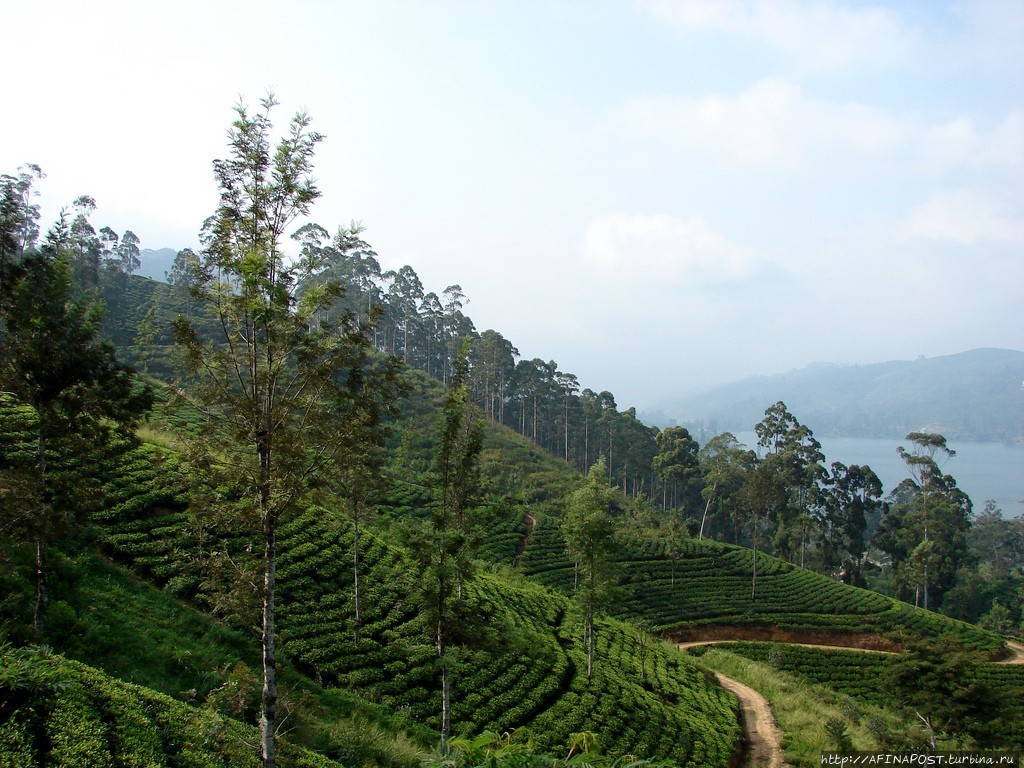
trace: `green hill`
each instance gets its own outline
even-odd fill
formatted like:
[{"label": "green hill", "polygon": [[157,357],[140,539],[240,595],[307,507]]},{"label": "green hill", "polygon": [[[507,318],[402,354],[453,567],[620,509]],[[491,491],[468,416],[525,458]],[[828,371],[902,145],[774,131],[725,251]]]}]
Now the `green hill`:
[{"label": "green hill", "polygon": [[[747,637],[827,637],[899,647],[913,638],[951,636],[967,647],[995,657],[1003,643],[992,633],[835,581],[758,552],[756,584],[752,590],[754,551],[713,541],[671,540],[636,523],[634,502],[620,495],[610,509],[619,532],[612,562],[614,589],[598,622],[595,673],[588,677],[583,614],[573,597],[576,574],[561,532],[566,494],[581,482],[580,473],[507,427],[487,423],[482,458],[483,504],[493,522],[461,601],[452,690],[454,733],[516,733],[538,750],[564,756],[579,732],[592,732],[612,759],[631,755],[679,766],[728,766],[741,740],[735,701],[690,659],[652,637],[736,635]],[[1,682],[11,694],[0,707],[0,755],[29,764],[248,764],[255,752],[234,760],[238,745],[253,741],[258,660],[252,583],[245,559],[255,542],[241,525],[212,519],[189,493],[198,480],[181,462],[182,436],[200,426],[200,415],[176,403],[158,382],[158,405],[140,447],[112,446],[99,457],[54,457],[60,472],[89,477],[93,482],[67,502],[79,524],[53,544],[50,612],[45,640],[67,659],[24,648],[29,636],[31,555],[24,546],[11,548],[10,571],[0,574],[2,638],[23,647],[5,647]],[[288,705],[292,763],[410,767],[423,758],[440,724],[440,674],[432,630],[413,598],[418,587],[410,522],[427,516],[433,500],[428,481],[442,387],[425,373],[406,372],[411,392],[388,443],[378,519],[361,531],[362,617],[356,634],[353,581],[353,527],[342,512],[344,499],[328,496],[283,522],[279,532],[278,614],[283,700]],[[175,369],[165,321],[184,309],[184,295],[159,282],[132,278],[108,321],[110,335],[130,359],[165,377]],[[6,458],[31,456],[30,422],[25,410],[6,399],[0,404],[0,445]],[[33,677],[28,668],[59,670]]]}]

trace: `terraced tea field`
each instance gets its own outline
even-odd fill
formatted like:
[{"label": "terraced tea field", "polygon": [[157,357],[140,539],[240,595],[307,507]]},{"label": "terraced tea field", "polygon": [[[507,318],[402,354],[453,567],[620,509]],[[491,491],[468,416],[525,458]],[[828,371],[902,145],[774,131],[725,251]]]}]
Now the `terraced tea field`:
[{"label": "terraced tea field", "polygon": [[[683,765],[727,765],[739,735],[733,700],[677,652],[645,639],[635,628],[612,619],[598,622],[598,658],[593,678],[587,679],[581,620],[568,598],[529,583],[514,584],[485,572],[467,588],[462,610],[476,621],[473,640],[460,649],[452,687],[454,732],[528,730],[539,748],[561,751],[578,731],[597,732],[603,752],[610,755],[638,754]],[[431,633],[412,600],[416,576],[404,551],[367,531],[362,536],[362,610],[359,640],[355,639],[352,581],[352,529],[342,518],[322,509],[312,509],[281,526],[278,572],[280,649],[298,669],[326,686],[347,689],[434,728],[439,727],[440,704],[438,664]],[[109,508],[96,521],[101,542],[111,555],[179,595],[191,596],[202,580],[200,548],[212,544],[198,536],[175,483],[155,478],[170,468],[173,458],[156,465],[152,448],[142,448],[117,478],[109,478]],[[226,548],[243,550],[245,540],[236,534]],[[501,547],[506,551],[516,538],[513,528]],[[416,488],[409,488],[409,502],[416,501]]]},{"label": "terraced tea field", "polygon": [[[901,635],[932,637],[953,633],[967,646],[996,654],[1003,643],[997,636],[970,625],[896,601],[882,595],[842,583],[758,552],[756,590],[751,597],[751,576],[754,565],[754,551],[716,541],[687,541],[675,563],[669,557],[663,542],[649,538],[624,537],[612,561],[619,592],[609,610],[623,619],[642,620],[658,630],[681,638],[711,636],[716,627],[768,628],[825,635],[874,636],[896,645]],[[539,522],[519,563],[523,572],[538,582],[567,593],[573,591],[574,565],[567,558],[557,519],[549,517]]]}]

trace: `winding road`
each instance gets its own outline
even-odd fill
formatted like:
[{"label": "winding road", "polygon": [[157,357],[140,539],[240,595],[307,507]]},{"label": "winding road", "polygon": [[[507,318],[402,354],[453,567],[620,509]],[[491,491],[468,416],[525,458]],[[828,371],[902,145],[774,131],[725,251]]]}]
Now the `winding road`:
[{"label": "winding road", "polygon": [[742,718],[744,746],[742,768],[781,768],[783,764],[783,752],[781,746],[781,733],[776,724],[767,700],[755,690],[733,679],[719,673],[714,672],[720,685],[735,696],[739,702]]},{"label": "winding road", "polygon": [[[718,672],[714,672],[719,684],[737,698],[742,715],[744,750],[742,768],[781,768],[785,765],[781,745],[781,732],[776,723],[768,701],[756,690]],[[1007,646],[1012,653],[1009,658],[994,663],[1005,664],[1024,664],[1024,644],[1008,641]],[[868,653],[888,653],[885,651],[808,643],[790,643],[807,647],[835,650],[855,650]],[[677,647],[683,651],[696,646],[730,642],[727,638],[679,643]]]}]

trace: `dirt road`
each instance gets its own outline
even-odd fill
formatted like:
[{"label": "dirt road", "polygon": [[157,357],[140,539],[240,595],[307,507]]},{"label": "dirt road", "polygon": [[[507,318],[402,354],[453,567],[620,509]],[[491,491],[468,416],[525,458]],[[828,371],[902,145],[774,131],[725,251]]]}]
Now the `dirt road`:
[{"label": "dirt road", "polygon": [[[767,700],[755,690],[722,674],[714,672],[720,685],[737,697],[742,712],[744,751],[743,768],[780,768],[784,765],[781,744],[781,732],[777,726]],[[1024,645],[1010,641],[1006,644],[1014,655],[998,663],[1009,664],[1024,664]],[[682,643],[678,644],[678,648],[683,651],[691,647],[729,641],[715,639]],[[825,646],[813,644],[800,644],[809,647],[830,648],[838,650],[866,650],[837,646]]]},{"label": "dirt road", "polygon": [[767,700],[752,688],[716,672],[716,677],[721,686],[736,696],[739,702],[742,714],[744,746],[743,768],[781,768],[783,764],[783,755],[780,742],[781,734],[776,724]]}]

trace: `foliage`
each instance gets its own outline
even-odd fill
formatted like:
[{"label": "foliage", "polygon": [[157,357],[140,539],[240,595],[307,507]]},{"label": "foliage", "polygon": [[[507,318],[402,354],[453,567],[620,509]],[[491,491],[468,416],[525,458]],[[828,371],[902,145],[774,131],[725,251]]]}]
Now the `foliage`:
[{"label": "foliage", "polygon": [[[31,768],[42,766],[188,765],[205,767],[258,765],[254,751],[248,746],[257,736],[252,728],[207,710],[195,708],[144,688],[124,683],[82,664],[36,650],[0,648],[0,755],[10,764]],[[319,755],[285,743],[280,764],[297,768],[327,768],[338,764]]]}]

